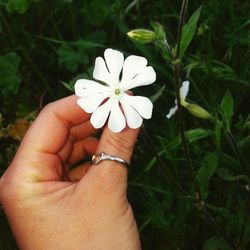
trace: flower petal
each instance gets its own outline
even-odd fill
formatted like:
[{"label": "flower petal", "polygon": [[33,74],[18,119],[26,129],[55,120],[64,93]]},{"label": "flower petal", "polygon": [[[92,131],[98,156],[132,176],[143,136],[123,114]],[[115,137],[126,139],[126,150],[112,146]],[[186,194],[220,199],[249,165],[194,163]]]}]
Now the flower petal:
[{"label": "flower petal", "polygon": [[129,82],[124,84],[123,90],[127,90],[140,86],[152,84],[156,79],[156,74],[154,70],[151,66],[147,66],[149,67],[146,67],[139,73]]},{"label": "flower petal", "polygon": [[171,108],[169,112],[166,116],[168,119],[172,117],[176,112],[178,108],[177,104],[176,106],[172,107],[174,108]]},{"label": "flower petal", "polygon": [[101,94],[109,92],[111,92],[111,89],[108,87],[98,83],[94,81],[83,79],[79,79],[81,80],[77,80],[74,86],[75,90],[75,94],[80,97],[84,97],[97,94]]},{"label": "flower petal", "polygon": [[146,58],[139,56],[131,55],[125,59],[123,67],[122,78],[120,85],[121,89],[122,88],[128,83],[139,73],[144,69],[145,69],[147,65],[147,61]]},{"label": "flower petal", "polygon": [[94,79],[99,80],[106,83],[107,84],[109,84],[110,80],[110,75],[106,66],[104,59],[101,57],[97,57],[95,61],[95,64],[93,73],[93,77]]},{"label": "flower petal", "polygon": [[90,119],[91,124],[96,128],[100,128],[103,127],[107,119],[113,104],[114,100],[114,99],[112,96],[111,98],[104,103],[104,104],[97,108],[97,109],[92,115]]},{"label": "flower petal", "polygon": [[180,89],[180,98],[181,100],[185,100],[189,90],[189,83],[190,85],[189,81],[185,81],[181,83],[183,84],[182,85]]},{"label": "flower petal", "polygon": [[152,115],[153,105],[151,101],[147,98],[142,96],[132,96],[125,94],[124,93],[123,99],[135,109],[140,115],[141,116],[146,119],[150,119]]},{"label": "flower petal", "polygon": [[135,129],[140,127],[143,121],[142,117],[140,116],[136,110],[132,107],[122,98],[121,97],[120,102],[121,104],[125,115],[128,127]]},{"label": "flower petal", "polygon": [[111,113],[109,119],[108,125],[109,129],[113,132],[118,132],[122,131],[125,127],[126,126],[126,122],[123,114],[119,106],[119,102],[117,98],[115,98],[111,111]]},{"label": "flower petal", "polygon": [[111,77],[109,84],[115,87],[118,87],[119,83],[119,78],[123,65],[124,61],[124,57],[122,53],[116,50],[110,49],[106,49],[104,53],[105,60],[107,65],[107,68],[110,74],[110,79]]},{"label": "flower petal", "polygon": [[88,113],[93,113],[100,105],[106,98],[111,96],[111,93],[105,93],[101,94],[98,94],[93,96],[93,95],[80,98],[77,101],[78,105],[84,110]]}]

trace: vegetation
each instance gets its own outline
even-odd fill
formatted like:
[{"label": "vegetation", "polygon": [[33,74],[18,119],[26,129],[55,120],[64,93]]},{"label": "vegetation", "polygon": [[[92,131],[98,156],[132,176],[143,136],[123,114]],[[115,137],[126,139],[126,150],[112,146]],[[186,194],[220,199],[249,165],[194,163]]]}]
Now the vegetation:
[{"label": "vegetation", "polygon": [[[137,0],[91,1],[69,0],[0,0],[0,100],[1,104],[0,117],[0,175],[7,168],[24,133],[41,108],[47,103],[71,94],[76,78],[91,78],[95,58],[103,54],[104,49],[109,47],[121,50],[126,54],[135,54],[145,56],[157,72],[157,82],[151,86],[135,90],[136,94],[148,95],[154,102],[154,112],[151,120],[144,123],[135,151],[129,179],[129,199],[134,209],[139,228],[144,249],[202,249],[207,250],[250,249],[250,167],[249,163],[250,125],[249,105],[250,41],[250,3],[246,0],[229,0],[189,1]],[[0,250],[17,249],[4,213],[0,207]],[[141,42],[137,39],[130,39],[126,34],[131,30],[141,28],[153,31],[152,41]],[[190,106],[184,106],[180,99],[179,88],[183,80],[190,80],[190,90],[186,100]],[[170,120],[165,116],[174,105],[176,95],[180,109]],[[206,110],[209,116],[198,115]]]}]

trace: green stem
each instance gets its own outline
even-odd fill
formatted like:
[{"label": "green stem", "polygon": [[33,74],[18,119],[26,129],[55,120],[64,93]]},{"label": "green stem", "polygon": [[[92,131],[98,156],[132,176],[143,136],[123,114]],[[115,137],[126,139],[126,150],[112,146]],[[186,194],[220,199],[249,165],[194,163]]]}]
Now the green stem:
[{"label": "green stem", "polygon": [[176,48],[176,52],[173,56],[173,60],[174,66],[173,70],[174,76],[174,83],[176,95],[178,111],[177,109],[177,116],[179,124],[180,134],[185,153],[187,160],[187,162],[191,171],[193,182],[196,187],[196,185],[195,174],[191,156],[189,150],[185,135],[184,122],[183,124],[182,113],[182,109],[180,97],[180,90],[179,92],[180,86],[180,70],[181,66],[180,51],[181,41],[182,35],[182,31],[186,14],[188,4],[188,0],[183,0],[181,9],[179,25],[178,26],[177,44]]},{"label": "green stem", "polygon": [[237,250],[237,248],[231,241],[227,236],[217,225],[213,218],[208,211],[204,205],[203,203],[201,206],[201,210],[211,225],[219,235],[221,235],[227,243],[229,245],[235,250]]},{"label": "green stem", "polygon": [[231,132],[232,131],[227,131],[227,134],[232,144],[235,154],[238,159],[239,160],[241,169],[244,174],[248,176],[248,172],[247,169],[244,164],[242,158],[240,154],[240,152],[238,148],[237,144]]}]

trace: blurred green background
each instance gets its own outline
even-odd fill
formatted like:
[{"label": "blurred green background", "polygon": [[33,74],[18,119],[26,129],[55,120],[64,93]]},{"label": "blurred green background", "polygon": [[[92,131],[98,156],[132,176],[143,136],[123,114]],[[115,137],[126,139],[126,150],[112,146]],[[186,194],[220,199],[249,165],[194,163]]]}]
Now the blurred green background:
[{"label": "blurred green background", "polygon": [[[182,1],[144,0],[116,0],[112,1],[102,0],[81,1],[77,0],[0,0],[0,176],[4,172],[11,160],[25,131],[40,109],[49,102],[71,94],[75,80],[79,78],[91,78],[95,57],[103,55],[104,50],[109,47],[118,49],[127,55],[134,54],[146,57],[157,73],[157,83],[145,88],[135,89],[135,94],[151,97],[154,102],[153,118],[145,123],[138,141],[129,178],[129,199],[133,207],[140,232],[143,248],[160,250],[171,249],[202,249],[206,250],[223,249],[250,249],[250,219],[248,215],[250,211],[249,150],[250,136],[249,108],[250,34],[250,2],[246,0],[198,0],[190,1],[187,12],[187,20],[202,4],[202,10],[194,38],[183,58],[181,74],[183,80],[190,80],[189,100],[200,105],[211,113],[219,123],[203,120],[193,116],[184,109],[182,118],[185,124],[186,136],[194,166],[194,176],[188,167],[178,130],[178,123],[175,116],[168,121],[166,114],[173,105],[175,96],[173,82],[172,64],[164,59],[162,50],[158,49],[154,44],[142,45],[132,42],[126,35],[129,30],[137,28],[152,29],[151,22],[156,21],[163,25],[169,44],[175,47],[180,10]],[[0,206],[0,250],[18,249],[13,238],[3,211]],[[197,198],[197,184],[202,196]]]}]

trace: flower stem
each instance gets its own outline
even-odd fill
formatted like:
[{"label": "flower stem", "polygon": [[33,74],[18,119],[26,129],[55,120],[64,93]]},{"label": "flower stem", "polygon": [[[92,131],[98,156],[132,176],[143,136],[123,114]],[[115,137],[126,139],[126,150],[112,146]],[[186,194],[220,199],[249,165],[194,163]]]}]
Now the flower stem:
[{"label": "flower stem", "polygon": [[231,132],[232,131],[227,131],[227,134],[232,144],[233,148],[233,149],[235,152],[235,154],[239,161],[241,169],[244,174],[248,176],[247,168],[245,166],[243,162],[242,157],[241,158],[240,152],[238,148],[237,144]]},{"label": "flower stem", "polygon": [[180,97],[180,90],[179,92],[180,86],[180,70],[181,66],[180,51],[181,41],[182,35],[182,31],[186,14],[188,4],[188,0],[183,0],[181,9],[179,25],[178,24],[177,44],[176,49],[176,53],[171,56],[174,58],[172,58],[174,66],[173,67],[174,81],[177,103],[178,110],[177,111],[177,116],[179,124],[180,134],[185,153],[189,167],[191,171],[193,182],[196,187],[196,185],[195,174],[191,156],[189,150],[185,136],[183,119],[182,118],[182,109]]},{"label": "flower stem", "polygon": [[[204,206],[203,201],[199,199],[201,197],[199,188],[196,181],[194,168],[191,156],[185,135],[185,131],[182,116],[182,109],[180,97],[180,81],[181,79],[180,74],[181,64],[180,51],[181,45],[182,31],[184,24],[188,4],[188,0],[183,0],[181,9],[179,25],[178,26],[177,42],[175,54],[170,54],[172,58],[173,62],[174,85],[176,94],[177,104],[178,109],[177,112],[177,116],[179,124],[180,134],[185,153],[188,164],[191,171],[194,186],[196,193],[199,197],[197,201],[201,208],[202,213],[204,214],[207,220],[218,234],[221,235],[230,246],[234,249],[236,249],[235,245],[231,241],[223,231],[219,227],[213,218]],[[166,48],[169,51],[168,45]]]},{"label": "flower stem", "polygon": [[237,250],[237,248],[231,241],[227,236],[218,226],[211,215],[210,214],[204,205],[202,203],[201,208],[201,210],[205,216],[207,220],[219,235],[221,235],[227,243],[229,245],[233,248],[231,249]]}]

